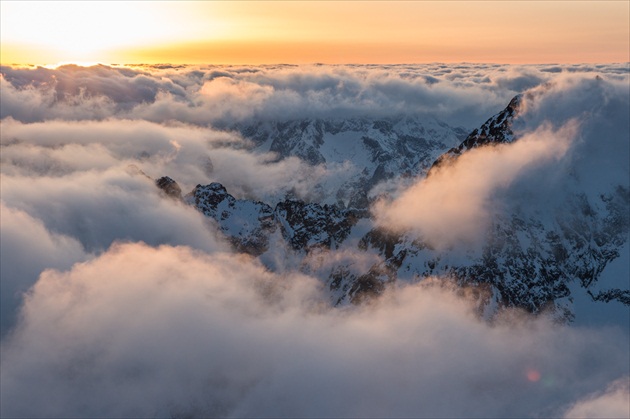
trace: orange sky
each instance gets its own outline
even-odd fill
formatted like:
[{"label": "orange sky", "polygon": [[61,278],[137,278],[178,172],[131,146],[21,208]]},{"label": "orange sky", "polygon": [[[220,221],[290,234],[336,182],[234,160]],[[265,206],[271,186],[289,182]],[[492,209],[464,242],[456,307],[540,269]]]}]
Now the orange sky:
[{"label": "orange sky", "polygon": [[170,62],[175,63],[241,64],[280,63],[359,63],[480,62],[514,63],[625,62],[630,60],[630,1],[587,1],[503,1],[333,2],[202,2],[110,2],[31,2],[1,1],[1,12],[1,63],[55,64],[61,62],[144,63]]}]

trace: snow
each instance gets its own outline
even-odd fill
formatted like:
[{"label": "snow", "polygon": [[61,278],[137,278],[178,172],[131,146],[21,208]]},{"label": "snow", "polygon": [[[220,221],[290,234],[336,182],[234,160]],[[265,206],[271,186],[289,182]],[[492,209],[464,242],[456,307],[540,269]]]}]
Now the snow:
[{"label": "snow", "polygon": [[327,133],[324,137],[324,143],[319,149],[320,153],[323,155],[327,162],[335,162],[339,163],[350,162],[360,168],[367,167],[371,164],[369,151],[365,147],[361,139],[363,133],[356,131],[346,131],[335,134]]}]

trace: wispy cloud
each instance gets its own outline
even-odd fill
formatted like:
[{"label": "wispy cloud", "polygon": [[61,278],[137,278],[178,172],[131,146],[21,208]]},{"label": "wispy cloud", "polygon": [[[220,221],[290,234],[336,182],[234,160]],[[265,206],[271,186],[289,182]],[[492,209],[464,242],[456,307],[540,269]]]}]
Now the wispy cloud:
[{"label": "wispy cloud", "polygon": [[501,200],[496,198],[496,192],[508,188],[519,177],[527,176],[528,171],[535,170],[539,165],[552,164],[565,155],[578,130],[577,122],[573,121],[556,130],[547,126],[543,126],[514,143],[474,149],[464,154],[453,162],[440,167],[430,173],[428,177],[420,180],[391,202],[380,201],[375,204],[374,211],[379,225],[399,231],[413,230],[434,246],[445,247],[463,241],[472,241],[481,240],[491,221],[498,214],[503,212]]}]

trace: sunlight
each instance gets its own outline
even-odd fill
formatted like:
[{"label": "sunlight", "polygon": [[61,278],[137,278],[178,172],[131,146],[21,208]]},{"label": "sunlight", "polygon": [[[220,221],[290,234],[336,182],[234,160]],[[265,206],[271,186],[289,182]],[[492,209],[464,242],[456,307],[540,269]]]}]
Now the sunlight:
[{"label": "sunlight", "polygon": [[[91,62],[109,60],[112,52],[119,49],[166,43],[193,37],[200,29],[198,24],[180,24],[188,9],[174,10],[168,3],[142,2],[73,2],[2,2],[2,41],[8,45],[15,44],[21,47],[13,49],[33,49],[41,56],[53,55],[58,58],[54,62]],[[223,30],[223,26],[214,22],[206,16],[202,32],[207,36],[216,36]]]},{"label": "sunlight", "polygon": [[[90,1],[0,1],[0,61],[5,64],[52,64],[63,62],[215,64],[298,63],[373,63],[468,62],[521,63],[628,62],[628,2],[469,2],[457,2],[457,8],[450,2],[284,2],[252,1],[130,1],[124,2]],[[518,16],[517,20],[505,17]]]}]

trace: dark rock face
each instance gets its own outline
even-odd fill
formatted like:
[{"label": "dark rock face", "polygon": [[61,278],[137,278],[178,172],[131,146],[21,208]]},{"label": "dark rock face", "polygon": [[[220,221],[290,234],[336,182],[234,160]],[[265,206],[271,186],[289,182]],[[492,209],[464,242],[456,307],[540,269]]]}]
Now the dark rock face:
[{"label": "dark rock face", "polygon": [[464,151],[477,147],[491,144],[508,143],[514,141],[514,134],[511,128],[513,120],[518,113],[521,105],[522,98],[520,95],[513,98],[505,109],[485,122],[480,128],[473,130],[457,149],[448,150],[459,155]]},{"label": "dark rock face", "polygon": [[267,250],[269,245],[269,236],[276,228],[272,207],[259,201],[237,200],[219,183],[212,183],[206,186],[198,185],[192,192],[195,206],[202,212],[216,221],[220,230],[225,234],[236,250],[258,256]]},{"label": "dark rock face", "polygon": [[177,182],[167,176],[165,176],[160,178],[155,181],[158,188],[159,188],[168,196],[177,199],[181,199],[182,195],[181,194],[181,189]]},{"label": "dark rock face", "polygon": [[294,123],[278,124],[278,131],[281,135],[277,135],[271,144],[270,151],[274,152],[283,157],[296,156],[312,165],[324,163],[327,162],[318,149],[323,143],[323,137],[324,123],[319,119],[314,121],[301,121]]},{"label": "dark rock face", "polygon": [[[389,283],[397,280],[418,281],[437,275],[454,278],[457,284],[470,290],[478,289],[486,305],[493,303],[498,307],[518,307],[533,313],[551,310],[558,319],[570,320],[573,316],[570,307],[571,289],[577,287],[585,288],[594,301],[616,301],[630,306],[630,290],[615,288],[593,291],[604,268],[619,255],[619,249],[625,242],[630,225],[630,193],[628,187],[618,186],[613,192],[590,198],[577,192],[568,195],[562,212],[543,223],[534,216],[516,212],[493,220],[482,249],[468,256],[457,255],[450,249],[437,251],[419,239],[393,233],[377,228],[371,230],[359,240],[359,250],[378,253],[384,259],[363,275],[350,274],[348,270],[340,267],[332,272],[329,281],[330,290],[337,292],[337,301],[360,301],[362,297],[377,294]],[[469,135],[458,147],[452,149],[436,160],[435,167],[447,160],[453,159],[470,149],[515,141],[512,124],[518,113],[521,98],[517,95],[507,107]]]},{"label": "dark rock face", "polygon": [[[567,218],[558,218],[552,223],[546,225],[533,219],[523,219],[518,214],[495,220],[479,256],[463,259],[450,257],[449,250],[438,252],[419,241],[395,235],[379,229],[370,230],[360,241],[360,248],[378,252],[385,260],[384,265],[395,275],[380,279],[383,285],[396,279],[419,280],[436,275],[451,277],[461,286],[485,288],[490,285],[498,306],[523,308],[533,314],[552,309],[558,318],[572,320],[573,314],[568,307],[557,302],[571,297],[570,286],[574,285],[587,289],[594,301],[614,301],[630,306],[630,290],[615,288],[591,292],[607,264],[619,256],[619,249],[626,239],[630,223],[630,194],[627,188],[617,188],[613,194],[600,197],[607,207],[604,213],[589,211],[585,196],[578,196],[570,204],[574,216]],[[338,281],[339,287],[343,287],[343,281]]]},{"label": "dark rock face", "polygon": [[468,150],[482,146],[506,143],[510,143],[514,141],[514,134],[512,130],[512,124],[514,119],[518,114],[522,100],[522,95],[516,95],[510,102],[506,108],[486,121],[480,128],[473,130],[459,146],[452,148],[437,159],[431,168],[432,170],[455,158]]},{"label": "dark rock face", "polygon": [[351,228],[358,218],[357,210],[343,210],[334,205],[322,205],[293,200],[287,200],[278,204],[274,212],[282,228],[283,235],[294,250],[307,250],[315,246],[330,248],[341,243],[348,237]]},{"label": "dark rock face", "polygon": [[[571,288],[574,284],[586,289],[594,301],[616,301],[630,306],[630,289],[613,289],[591,292],[607,264],[619,256],[618,250],[625,242],[630,225],[630,193],[628,188],[620,185],[611,193],[589,198],[583,193],[575,192],[568,195],[561,214],[544,223],[534,217],[517,212],[494,219],[479,256],[453,257],[450,250],[438,252],[419,240],[377,229],[369,231],[359,242],[360,249],[378,252],[385,260],[384,264],[390,268],[398,279],[417,280],[435,275],[453,277],[460,286],[491,288],[498,306],[519,307],[534,313],[552,309],[559,318],[571,319],[573,315],[568,307],[558,301],[571,299]],[[507,108],[487,121],[483,126],[473,131],[460,146],[452,149],[436,160],[432,170],[473,148],[515,141],[511,126],[518,113],[521,100],[519,95],[510,102]],[[382,279],[383,285],[393,279]],[[343,287],[343,281],[337,281],[339,287]]]},{"label": "dark rock face", "polygon": [[467,132],[462,128],[452,127],[433,119],[425,121],[413,116],[400,116],[386,119],[354,118],[348,119],[315,119],[260,123],[235,127],[261,152],[273,152],[279,160],[296,157],[311,166],[322,165],[328,167],[342,164],[346,161],[356,165],[357,170],[343,182],[332,194],[336,200],[330,200],[325,203],[348,207],[366,209],[369,205],[368,193],[378,183],[401,174],[408,176],[415,176],[427,170],[436,157],[465,138]]},{"label": "dark rock face", "polygon": [[286,200],[277,204],[275,209],[262,202],[247,200],[236,200],[220,183],[214,183],[204,186],[198,185],[192,193],[196,207],[206,215],[216,220],[220,229],[230,240],[237,250],[257,256],[268,250],[269,236],[279,228],[284,239],[295,251],[307,251],[315,247],[331,248],[344,241],[347,237],[351,228],[359,218],[366,216],[365,212],[354,210],[343,210],[334,205],[323,205],[294,200]]}]

